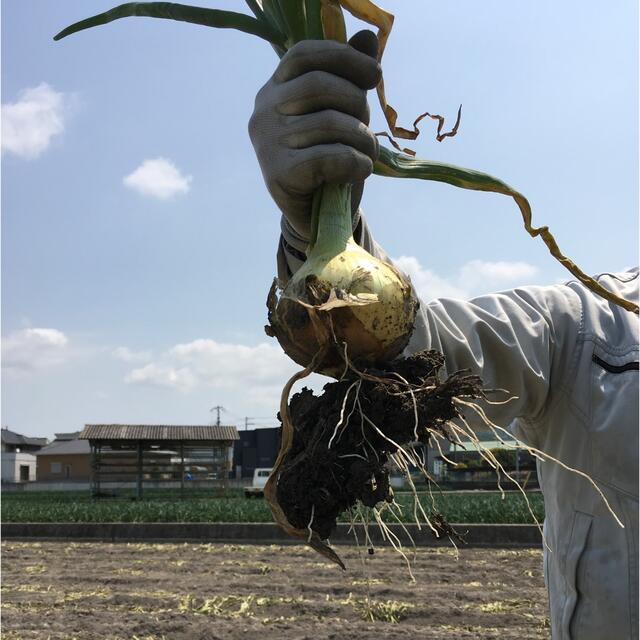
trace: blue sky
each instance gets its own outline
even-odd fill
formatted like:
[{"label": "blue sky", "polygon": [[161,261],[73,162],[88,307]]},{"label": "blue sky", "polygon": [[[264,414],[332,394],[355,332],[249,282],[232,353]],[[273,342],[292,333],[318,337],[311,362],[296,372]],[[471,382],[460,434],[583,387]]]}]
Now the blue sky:
[{"label": "blue sky", "polygon": [[[52,436],[54,432],[75,430],[90,422],[208,423],[212,405],[224,405],[223,421],[234,424],[275,425],[279,391],[294,367],[264,333],[266,293],[274,275],[279,216],[266,191],[246,130],[256,92],[273,71],[278,60],[268,44],[244,34],[158,20],[131,17],[54,43],[51,37],[66,25],[117,4],[100,0],[2,0],[2,424],[27,435]],[[459,135],[437,144],[427,123],[414,147],[420,156],[470,167],[496,175],[524,193],[532,203],[535,223],[549,225],[564,252],[588,272],[614,271],[638,263],[638,4],[633,0],[615,2],[471,0],[447,3],[385,1],[383,5],[397,16],[383,66],[388,97],[405,125],[425,109],[453,118],[459,103],[464,105]],[[502,196],[461,191],[449,186],[372,177],[362,203],[376,239],[410,273],[424,297],[469,296],[519,285],[555,283],[567,278],[540,241],[527,237],[514,203]],[[201,5],[243,10],[244,2],[226,0]],[[372,95],[373,128],[381,131],[385,125]]]}]

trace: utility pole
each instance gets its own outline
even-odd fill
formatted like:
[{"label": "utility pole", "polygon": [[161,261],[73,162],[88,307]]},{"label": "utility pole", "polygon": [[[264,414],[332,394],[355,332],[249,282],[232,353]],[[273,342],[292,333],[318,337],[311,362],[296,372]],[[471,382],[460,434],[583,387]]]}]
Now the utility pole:
[{"label": "utility pole", "polygon": [[226,409],[222,406],[218,405],[213,407],[210,410],[210,412],[216,411],[217,415],[216,426],[220,426],[221,425],[220,416],[220,412],[225,410]]}]

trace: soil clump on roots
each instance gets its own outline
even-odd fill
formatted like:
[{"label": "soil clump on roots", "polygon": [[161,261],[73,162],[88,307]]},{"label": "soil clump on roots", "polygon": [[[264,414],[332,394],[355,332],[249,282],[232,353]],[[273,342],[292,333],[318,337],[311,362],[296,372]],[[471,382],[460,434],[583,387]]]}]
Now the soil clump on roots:
[{"label": "soil clump on roots", "polygon": [[[409,444],[415,442],[428,443],[431,434],[438,433],[450,440],[447,423],[460,415],[453,398],[479,398],[482,394],[482,384],[480,378],[463,371],[457,372],[442,381],[440,371],[444,363],[443,355],[435,351],[421,351],[409,357],[395,360],[384,371],[371,369],[360,371],[350,367],[343,379],[325,385],[323,394],[317,397],[307,387],[292,397],[289,406],[290,421],[294,429],[291,446],[278,470],[277,500],[290,525],[314,533],[322,540],[329,539],[341,514],[355,506],[358,500],[368,508],[382,502],[393,503],[393,494],[389,480],[391,463],[413,454]],[[446,533],[446,523],[441,523],[442,533]]]}]

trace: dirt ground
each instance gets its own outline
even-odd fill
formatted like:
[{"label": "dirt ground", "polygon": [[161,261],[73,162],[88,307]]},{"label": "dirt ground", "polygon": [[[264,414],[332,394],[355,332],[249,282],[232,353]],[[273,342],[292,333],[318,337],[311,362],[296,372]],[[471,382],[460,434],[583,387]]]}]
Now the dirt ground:
[{"label": "dirt ground", "polygon": [[36,543],[4,542],[2,548],[2,637],[6,640],[28,639],[73,640],[271,640],[351,640],[412,638],[445,640],[497,638],[522,640],[550,638],[540,550],[464,549],[456,560],[453,549],[419,549],[412,567],[416,582],[411,584],[404,561],[393,549],[377,549],[373,557],[349,547],[337,548],[347,565],[346,573],[305,547],[207,544],[127,544],[48,542]]}]

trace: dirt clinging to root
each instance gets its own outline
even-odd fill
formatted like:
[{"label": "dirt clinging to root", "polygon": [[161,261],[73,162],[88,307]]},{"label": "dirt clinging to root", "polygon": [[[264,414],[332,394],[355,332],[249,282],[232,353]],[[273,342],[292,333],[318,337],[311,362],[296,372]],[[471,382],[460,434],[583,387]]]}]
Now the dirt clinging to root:
[{"label": "dirt clinging to root", "polygon": [[413,442],[428,443],[431,430],[449,437],[446,423],[460,415],[453,398],[479,398],[482,394],[481,379],[464,371],[455,373],[442,381],[440,373],[445,357],[433,350],[419,352],[409,357],[396,360],[384,371],[370,369],[362,372],[351,371],[342,380],[325,385],[323,394],[317,397],[307,387],[291,398],[289,408],[294,431],[293,443],[280,469],[277,486],[277,499],[289,522],[297,528],[314,530],[322,540],[329,539],[340,514],[355,506],[358,501],[370,508],[383,501],[393,502],[393,492],[389,483],[389,457],[397,453],[398,447]]}]

